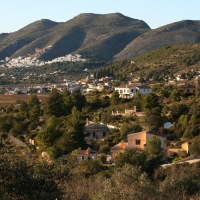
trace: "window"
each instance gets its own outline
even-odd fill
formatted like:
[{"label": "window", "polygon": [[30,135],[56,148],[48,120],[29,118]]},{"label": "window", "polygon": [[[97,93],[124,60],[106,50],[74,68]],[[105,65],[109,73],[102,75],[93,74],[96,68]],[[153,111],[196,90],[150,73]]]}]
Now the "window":
[{"label": "window", "polygon": [[95,132],[93,132],[93,137],[95,137]]},{"label": "window", "polygon": [[105,137],[106,136],[106,132],[103,132],[103,137]]},{"label": "window", "polygon": [[137,140],[136,138],[135,143],[136,145],[140,145],[141,141],[142,140]]}]

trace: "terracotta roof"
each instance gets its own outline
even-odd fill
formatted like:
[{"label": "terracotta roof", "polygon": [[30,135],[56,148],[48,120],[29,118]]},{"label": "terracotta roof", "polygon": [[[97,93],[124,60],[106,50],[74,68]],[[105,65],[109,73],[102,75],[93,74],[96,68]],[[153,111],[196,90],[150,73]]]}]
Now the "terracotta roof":
[{"label": "terracotta roof", "polygon": [[84,150],[78,150],[80,151],[76,154],[81,155],[88,155],[89,153],[88,149]]},{"label": "terracotta roof", "polygon": [[127,137],[128,137],[132,135],[144,133],[148,132],[146,131],[142,131],[140,132],[132,133],[127,135]]},{"label": "terracotta roof", "polygon": [[111,147],[111,150],[114,150],[125,149],[128,144],[128,142],[121,142],[115,145],[116,146]]}]

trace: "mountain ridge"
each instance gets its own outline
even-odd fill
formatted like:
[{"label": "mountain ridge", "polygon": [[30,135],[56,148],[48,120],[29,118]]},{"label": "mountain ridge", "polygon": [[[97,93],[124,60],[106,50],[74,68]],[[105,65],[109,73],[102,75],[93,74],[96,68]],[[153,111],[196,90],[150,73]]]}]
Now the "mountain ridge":
[{"label": "mountain ridge", "polygon": [[200,20],[183,20],[181,21],[172,23],[158,28],[145,33],[134,40],[125,47],[120,53],[115,56],[116,60],[119,60],[127,58],[136,57],[145,53],[164,47],[168,45],[176,45],[185,44],[200,43]]},{"label": "mountain ridge", "polygon": [[[128,43],[138,36],[151,29],[146,23],[141,20],[133,19],[118,13],[104,14],[106,15],[99,14],[87,13],[85,14],[81,14],[65,22],[54,22],[50,20],[39,20],[30,24],[15,32],[9,34],[4,37],[0,38],[0,59],[4,59],[6,57],[26,56],[30,54],[34,54],[35,49],[44,49],[48,46],[52,46],[51,50],[43,54],[41,58],[45,60],[51,59],[71,53],[80,53],[84,56],[96,58],[97,57],[103,59],[111,59],[115,54],[120,52]],[[119,41],[117,40],[120,39],[119,46],[114,43]],[[104,51],[108,51],[105,55]],[[115,42],[109,42],[113,40]]]},{"label": "mountain ridge", "polygon": [[[9,33],[4,33],[0,34],[0,59],[4,59],[7,57],[12,58],[20,56],[38,56],[37,51],[39,50],[44,53],[39,54],[39,59],[44,60],[50,60],[68,54],[81,54],[83,57],[91,59],[108,60],[117,60],[130,59],[153,50],[159,49],[168,45],[174,45],[185,44],[200,43],[200,20],[184,20],[165,25],[155,29],[151,29],[147,23],[142,20],[132,18],[119,13],[102,14],[86,13],[82,13],[65,22],[56,22],[46,19],[42,19],[29,24],[15,32]],[[52,48],[46,48],[50,46]]]}]

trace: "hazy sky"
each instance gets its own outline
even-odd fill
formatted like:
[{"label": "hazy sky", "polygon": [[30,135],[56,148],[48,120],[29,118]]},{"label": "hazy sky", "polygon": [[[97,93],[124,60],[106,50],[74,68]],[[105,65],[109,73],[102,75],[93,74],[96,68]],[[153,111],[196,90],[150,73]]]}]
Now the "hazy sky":
[{"label": "hazy sky", "polygon": [[119,12],[123,14],[132,18],[139,19],[144,21],[152,28],[156,28],[170,23],[187,19],[200,20],[200,0],[1,0],[0,23],[0,33],[7,32],[12,32],[16,31],[25,26],[37,20],[44,19],[49,19],[53,21],[60,22],[65,22],[79,14],[84,13],[92,13],[103,14]]}]

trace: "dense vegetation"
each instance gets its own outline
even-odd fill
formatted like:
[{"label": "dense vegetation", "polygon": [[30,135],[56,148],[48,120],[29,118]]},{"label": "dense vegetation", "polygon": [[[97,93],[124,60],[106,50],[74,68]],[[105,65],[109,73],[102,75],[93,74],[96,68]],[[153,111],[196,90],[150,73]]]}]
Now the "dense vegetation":
[{"label": "dense vegetation", "polygon": [[[138,152],[134,150],[128,150],[118,156],[115,161],[115,166],[105,161],[105,154],[109,153],[110,148],[122,140],[126,140],[127,134],[149,129],[165,134],[171,146],[179,147],[182,142],[191,140],[190,153],[199,155],[200,138],[200,106],[198,93],[182,100],[177,87],[157,85],[152,88],[154,92],[142,97],[139,93],[132,99],[120,99],[118,93],[95,92],[84,95],[78,90],[71,92],[67,90],[60,92],[54,88],[45,101],[41,102],[36,95],[30,96],[27,102],[19,100],[13,105],[1,107],[0,126],[0,165],[1,169],[0,180],[0,198],[5,199],[94,199],[177,199],[198,199],[200,194],[199,163],[190,165],[189,164],[173,165],[165,169],[160,167],[163,156],[159,139],[153,137],[146,145],[146,151]],[[110,123],[120,128],[115,130],[102,141],[87,142],[83,139],[88,135],[84,131],[85,120],[86,116],[97,122]],[[147,116],[140,118],[133,116],[112,116],[110,111],[122,111],[127,108],[133,108],[136,104]],[[91,159],[80,162],[76,161],[79,148],[85,149],[89,147],[98,152],[99,156],[96,160]],[[13,145],[8,138],[12,135],[25,142],[28,147],[20,147]],[[183,152],[172,155],[170,159],[179,160],[189,155]],[[169,130],[162,127],[166,121],[172,121],[173,125]],[[29,139],[36,140],[36,146],[28,143]],[[42,159],[40,154],[45,151],[49,155]],[[62,158],[63,154],[68,156]]]},{"label": "dense vegetation", "polygon": [[135,80],[142,82],[166,82],[175,80],[176,76],[179,75],[184,79],[191,80],[198,74],[200,57],[199,51],[200,47],[198,44],[192,45],[187,45],[179,45],[177,46],[171,45],[148,53],[131,60],[125,60],[117,62],[112,63],[107,61],[98,61],[96,60],[84,62],[73,62],[55,63],[50,65],[48,64],[39,67],[19,68],[0,68],[1,79],[0,82],[1,85],[9,84],[48,83],[59,83],[66,79],[70,79],[79,80],[82,78],[92,74],[94,75],[94,79],[97,79],[108,76],[112,76],[116,80],[115,85],[125,82]]},{"label": "dense vegetation", "polygon": [[[108,199],[191,199],[198,199],[200,194],[199,163],[190,165],[189,164],[173,165],[165,169],[159,167],[164,161],[159,139],[153,138],[147,143],[145,152],[139,152],[132,150],[126,151],[115,159],[115,165],[106,162],[106,154],[110,152],[110,148],[121,141],[126,141],[128,133],[133,133],[148,129],[164,134],[167,138],[170,147],[180,147],[182,142],[190,141],[190,153],[179,152],[171,156],[167,162],[177,161],[189,155],[200,155],[200,113],[199,92],[197,88],[193,94],[187,95],[180,92],[181,88],[176,85],[154,84],[152,93],[142,96],[138,93],[133,99],[120,99],[118,93],[110,91],[94,92],[83,94],[78,90],[71,92],[65,89],[62,93],[54,88],[46,99],[42,101],[35,95],[30,95],[27,101],[19,100],[14,104],[1,108],[0,125],[0,166],[1,170],[0,177],[0,199],[7,199]],[[199,58],[196,50],[186,52],[177,60],[172,55],[183,50],[184,46],[177,47],[169,46],[154,52],[139,57],[132,62],[125,60],[114,64],[104,69],[94,70],[94,78],[100,78],[106,76],[113,76],[119,79],[113,84],[117,85],[127,81],[131,73],[140,75],[140,82],[146,82],[145,77],[151,72],[145,69],[156,63],[160,68],[154,68],[159,71],[159,76],[154,79],[162,81],[164,76],[169,73],[170,68],[164,65],[170,60],[164,61],[167,56],[174,61],[173,66],[184,66],[186,68],[192,64],[198,64]],[[111,134],[102,141],[88,142],[83,139],[88,135],[84,131],[86,117],[94,121],[114,125],[120,129],[114,129]],[[48,70],[57,71],[61,69],[67,73],[82,70],[90,65],[90,69],[95,68],[97,63],[72,63],[55,64],[38,69],[38,75],[42,69],[44,73]],[[77,154],[80,148],[87,149],[88,147],[98,152],[99,156],[96,160],[91,159],[80,162],[77,161]],[[144,111],[145,117],[129,116],[113,116],[111,111],[124,111],[124,109],[133,109],[135,105],[139,111]],[[10,140],[11,135],[23,141],[28,146],[24,148],[15,146]],[[164,122],[172,122],[172,127],[168,129],[164,128]],[[190,71],[191,78],[196,75],[198,71]],[[41,152],[47,152],[47,157],[41,158]],[[32,145],[27,142],[33,138],[36,144]],[[179,67],[171,67],[176,71]],[[141,66],[145,66],[141,72]],[[25,70],[35,70],[30,68]],[[159,52],[160,57],[156,56]]]},{"label": "dense vegetation", "polygon": [[[45,161],[39,159],[32,153],[27,154],[25,150],[21,150],[11,146],[7,143],[6,146],[0,148],[0,165],[1,169],[0,178],[0,195],[1,199],[10,199],[15,200],[22,199],[27,200],[31,199],[35,200],[50,199],[48,200],[61,199],[80,200],[105,199],[112,200],[121,198],[122,200],[131,199],[135,200],[148,199],[154,199],[159,200],[164,198],[172,200],[191,199],[198,200],[200,196],[200,181],[199,179],[200,167],[199,163],[191,165],[187,164],[181,165],[175,165],[169,168],[156,170],[152,178],[139,167],[134,164],[128,164],[124,163],[123,166],[105,167],[100,167],[100,161],[96,160],[85,161],[78,166],[74,165],[75,163],[67,161],[63,162],[46,163]],[[69,168],[75,168],[69,172]]]},{"label": "dense vegetation", "polygon": [[39,84],[44,83],[42,84],[51,83],[62,83],[67,79],[79,80],[83,77],[87,76],[89,72],[88,71],[84,71],[85,69],[90,70],[94,70],[92,69],[100,68],[99,69],[106,65],[108,65],[108,63],[104,61],[88,61],[86,62],[65,62],[61,63],[59,62],[51,64],[46,64],[40,67],[36,66],[25,68],[24,67],[18,68],[0,68],[0,74],[4,74],[5,75],[1,77],[0,83],[1,85],[10,84]]},{"label": "dense vegetation", "polygon": [[[112,64],[105,69],[104,68],[104,73],[108,72],[106,71],[112,72],[113,76],[118,80],[123,81],[131,80],[135,79],[141,82],[166,82],[170,80],[173,81],[178,74],[181,75],[182,78],[190,80],[193,79],[199,69],[200,53],[199,55],[200,45],[198,44],[190,44],[186,45],[169,45],[165,47],[142,55],[132,59],[119,61]],[[101,70],[97,70],[100,75]]]}]

